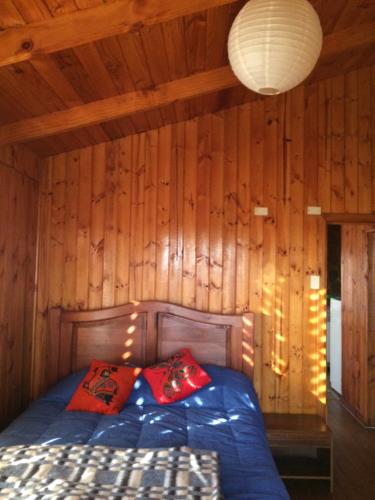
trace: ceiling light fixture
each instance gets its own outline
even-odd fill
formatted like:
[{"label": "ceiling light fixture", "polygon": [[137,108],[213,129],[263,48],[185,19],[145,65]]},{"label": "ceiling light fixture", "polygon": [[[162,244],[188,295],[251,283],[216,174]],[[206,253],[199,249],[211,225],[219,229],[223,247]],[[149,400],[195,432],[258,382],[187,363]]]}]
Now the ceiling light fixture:
[{"label": "ceiling light fixture", "polygon": [[239,80],[248,88],[260,94],[273,95],[285,92],[295,87],[308,77],[315,66],[321,52],[323,37],[321,25],[318,15],[308,0],[250,0],[241,10],[235,19],[229,34],[228,45],[229,60],[233,71]]}]

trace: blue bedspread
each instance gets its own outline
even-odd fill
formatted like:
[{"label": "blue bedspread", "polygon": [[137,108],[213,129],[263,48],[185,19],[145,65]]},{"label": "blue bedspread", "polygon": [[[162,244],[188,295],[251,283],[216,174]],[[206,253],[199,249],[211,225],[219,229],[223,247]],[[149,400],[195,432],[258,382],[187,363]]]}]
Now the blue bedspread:
[{"label": "blue bedspread", "polygon": [[34,443],[39,444],[57,443],[65,444],[70,443],[113,446],[127,448],[132,447],[149,448],[172,447],[186,445],[192,448],[214,450],[219,453],[221,484],[225,499],[271,500],[289,498],[276,470],[265,436],[262,415],[255,392],[248,379],[241,374],[232,370],[206,365],[205,367],[213,382],[182,402],[161,406],[156,404],[148,385],[142,376],[138,379],[130,399],[119,415],[109,416],[83,412],[66,412],[65,407],[85,372],[76,373],[63,380],[47,393],[36,401],[0,435],[0,446]]}]

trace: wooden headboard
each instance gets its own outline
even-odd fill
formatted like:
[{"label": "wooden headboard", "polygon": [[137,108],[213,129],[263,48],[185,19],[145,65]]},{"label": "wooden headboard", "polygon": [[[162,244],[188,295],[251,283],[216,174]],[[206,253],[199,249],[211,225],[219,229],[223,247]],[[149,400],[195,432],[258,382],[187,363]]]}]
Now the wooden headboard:
[{"label": "wooden headboard", "polygon": [[49,309],[49,339],[47,368],[48,385],[53,385],[56,381],[72,372],[88,366],[93,358],[119,363],[126,361],[142,366],[152,364],[159,360],[164,359],[182,347],[190,348],[195,358],[202,363],[211,363],[236,369],[243,372],[252,379],[253,372],[253,337],[254,313],[246,313],[239,315],[227,315],[206,313],[172,304],[153,301],[131,303],[106,309],[86,311],[70,311],[59,308]]}]

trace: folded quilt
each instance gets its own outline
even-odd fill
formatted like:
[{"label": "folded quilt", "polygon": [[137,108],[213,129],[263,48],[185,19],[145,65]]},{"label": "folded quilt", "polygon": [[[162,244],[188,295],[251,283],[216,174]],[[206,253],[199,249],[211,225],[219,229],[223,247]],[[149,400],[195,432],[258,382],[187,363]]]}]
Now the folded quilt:
[{"label": "folded quilt", "polygon": [[215,500],[220,498],[218,459],[217,452],[194,450],[187,447],[160,449],[125,449],[101,446],[77,445],[27,445],[0,448],[0,499],[54,500],[110,499],[140,500],[145,499],[190,499]]}]

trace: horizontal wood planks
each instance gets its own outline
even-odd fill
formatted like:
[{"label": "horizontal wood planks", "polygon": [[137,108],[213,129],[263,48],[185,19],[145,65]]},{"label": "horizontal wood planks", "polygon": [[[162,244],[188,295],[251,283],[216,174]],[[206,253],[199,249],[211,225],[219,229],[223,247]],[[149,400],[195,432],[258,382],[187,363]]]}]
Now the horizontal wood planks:
[{"label": "horizontal wood planks", "polygon": [[[134,300],[165,300],[211,312],[239,313],[250,310],[256,312],[255,351],[246,353],[246,362],[255,364],[255,383],[264,412],[323,414],[325,403],[325,223],[323,217],[307,215],[307,206],[321,206],[325,212],[371,213],[375,198],[374,188],[361,203],[361,184],[375,181],[375,168],[368,155],[374,141],[370,131],[371,113],[365,105],[370,95],[359,96],[360,88],[368,89],[370,74],[357,73],[296,89],[286,95],[262,100],[185,122],[49,158],[43,168],[41,209],[38,316],[35,340],[40,352],[34,384],[35,395],[44,388],[43,359],[48,354],[44,312],[47,304],[75,309],[104,307]],[[322,290],[310,291],[310,274],[322,275]],[[254,207],[268,206],[268,217],[254,216]]]},{"label": "horizontal wood planks", "polygon": [[2,399],[0,407],[0,429],[24,409],[30,398],[30,387],[32,356],[32,328],[34,312],[35,270],[37,239],[38,182],[30,176],[36,174],[36,157],[24,150],[16,148],[0,150],[0,378],[2,382]]}]

